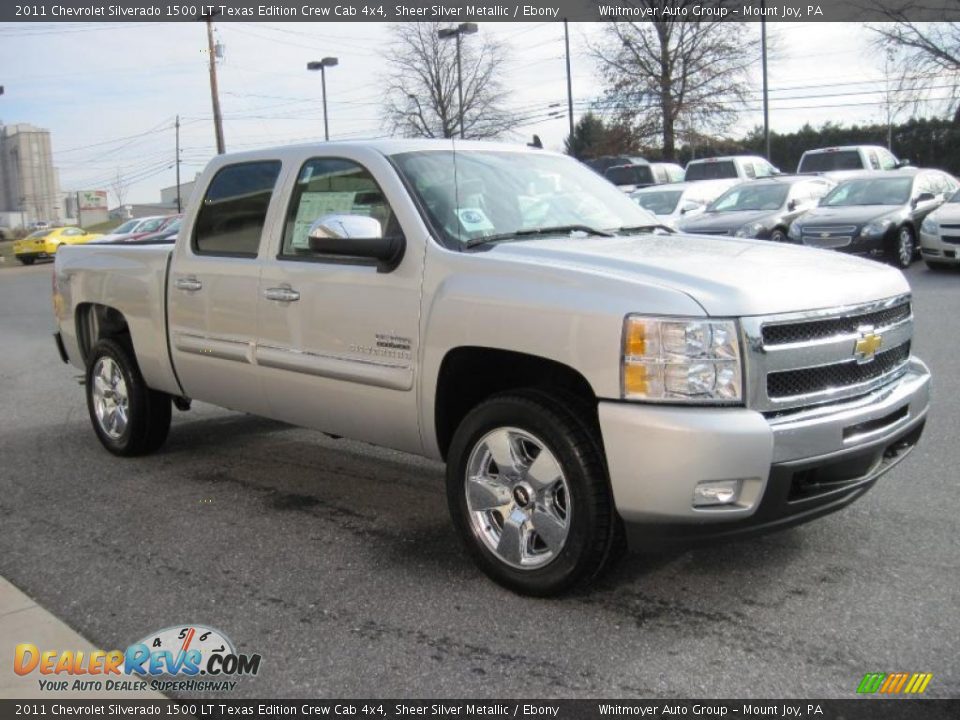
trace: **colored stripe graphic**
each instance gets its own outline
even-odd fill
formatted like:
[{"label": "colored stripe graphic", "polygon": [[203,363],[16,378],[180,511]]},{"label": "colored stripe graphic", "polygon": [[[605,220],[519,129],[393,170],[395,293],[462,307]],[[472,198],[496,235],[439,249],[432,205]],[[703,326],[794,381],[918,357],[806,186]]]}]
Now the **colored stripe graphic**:
[{"label": "colored stripe graphic", "polygon": [[922,694],[926,689],[933,676],[932,673],[914,673],[898,672],[894,673],[866,673],[855,691],[860,694],[871,694],[875,693],[888,694]]}]

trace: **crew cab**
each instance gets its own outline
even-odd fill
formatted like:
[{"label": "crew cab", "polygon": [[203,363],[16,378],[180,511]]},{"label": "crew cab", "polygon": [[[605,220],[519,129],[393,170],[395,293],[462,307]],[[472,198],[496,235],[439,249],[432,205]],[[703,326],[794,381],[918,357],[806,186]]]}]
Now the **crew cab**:
[{"label": "crew cab", "polygon": [[598,576],[624,544],[638,550],[786,527],[839,509],[858,498],[917,444],[928,412],[930,372],[913,353],[911,291],[901,271],[866,260],[788,244],[674,234],[608,182],[570,157],[530,148],[454,140],[387,140],[316,144],[217,156],[202,173],[175,244],[63,247],[56,257],[54,283],[57,341],[63,359],[84,370],[86,400],[94,431],[106,450],[123,457],[157,451],[169,434],[172,404],[184,411],[193,399],[445,461],[447,498],[454,524],[474,559],[489,576],[517,592],[546,596]]}]

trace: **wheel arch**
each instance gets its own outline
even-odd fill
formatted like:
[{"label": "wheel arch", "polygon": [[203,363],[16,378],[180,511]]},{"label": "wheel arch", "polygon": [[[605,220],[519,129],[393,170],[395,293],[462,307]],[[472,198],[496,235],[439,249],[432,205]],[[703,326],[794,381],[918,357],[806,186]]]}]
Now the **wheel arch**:
[{"label": "wheel arch", "polygon": [[76,335],[82,361],[85,366],[89,360],[91,351],[99,340],[107,338],[116,340],[129,349],[136,359],[136,354],[129,325],[123,313],[117,309],[107,305],[91,302],[86,302],[78,305],[75,312]]},{"label": "wheel arch", "polygon": [[449,350],[442,359],[437,379],[434,406],[434,430],[441,457],[446,458],[455,431],[465,416],[482,401],[494,395],[514,390],[529,389],[543,391],[579,404],[589,413],[587,420],[598,427],[597,408],[598,398],[588,380],[577,370],[563,363],[545,357],[519,352],[476,346],[461,346]]}]

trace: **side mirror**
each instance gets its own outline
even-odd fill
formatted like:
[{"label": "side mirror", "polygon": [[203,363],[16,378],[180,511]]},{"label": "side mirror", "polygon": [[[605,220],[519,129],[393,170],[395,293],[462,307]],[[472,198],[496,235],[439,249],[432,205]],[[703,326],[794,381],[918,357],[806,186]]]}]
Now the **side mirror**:
[{"label": "side mirror", "polygon": [[683,215],[701,208],[702,206],[701,204],[691,200],[686,200],[681,204],[680,213]]},{"label": "side mirror", "polygon": [[799,201],[796,199],[792,199],[788,201],[787,208],[788,211],[795,211],[799,205]]},{"label": "side mirror", "polygon": [[377,272],[388,272],[396,268],[402,258],[405,247],[405,239],[402,235],[393,237],[384,237],[380,222],[368,216],[345,214],[329,214],[318,219],[310,227],[308,234],[309,249],[313,252],[323,255],[347,259],[376,261]]},{"label": "side mirror", "polygon": [[910,164],[910,160],[906,159],[899,159],[894,167],[898,168],[909,167],[911,163]]},{"label": "side mirror", "polygon": [[918,196],[913,199],[911,203],[913,207],[917,207],[918,205],[923,203],[932,201],[936,199],[936,197],[933,193],[929,192],[921,192]]}]

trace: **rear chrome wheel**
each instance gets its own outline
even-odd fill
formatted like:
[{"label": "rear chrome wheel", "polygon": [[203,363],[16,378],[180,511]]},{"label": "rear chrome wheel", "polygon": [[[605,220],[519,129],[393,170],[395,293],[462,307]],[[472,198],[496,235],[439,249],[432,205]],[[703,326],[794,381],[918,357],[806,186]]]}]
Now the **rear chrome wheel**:
[{"label": "rear chrome wheel", "polygon": [[171,401],[168,395],[151,389],[146,385],[129,344],[113,339],[101,339],[91,348],[85,380],[88,410],[94,430],[105,448],[116,455],[131,456],[153,452],[161,446],[167,437],[171,421]]},{"label": "rear chrome wheel", "polygon": [[127,429],[129,412],[129,398],[126,382],[116,362],[110,356],[102,356],[95,363],[92,374],[94,384],[92,390],[95,415],[102,431],[111,439],[119,440]]},{"label": "rear chrome wheel", "polygon": [[502,427],[491,431],[476,443],[468,459],[464,486],[472,530],[479,540],[501,561],[515,568],[528,569],[543,567],[549,563],[562,551],[568,535],[572,511],[568,486],[556,457],[541,439],[518,428]]}]

